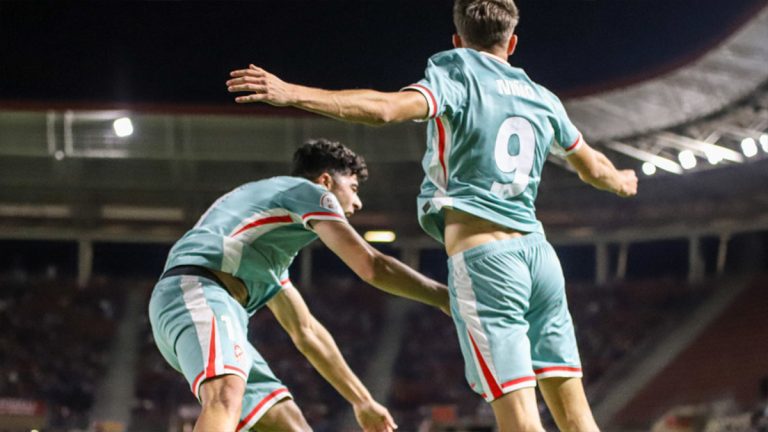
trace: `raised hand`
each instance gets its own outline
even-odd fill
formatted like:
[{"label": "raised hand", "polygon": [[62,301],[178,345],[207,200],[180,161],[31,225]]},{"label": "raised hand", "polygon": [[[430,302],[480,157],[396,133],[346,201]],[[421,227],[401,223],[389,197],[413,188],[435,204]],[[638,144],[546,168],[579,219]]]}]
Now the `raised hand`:
[{"label": "raised hand", "polygon": [[236,103],[245,103],[262,102],[277,106],[284,106],[290,104],[292,99],[292,85],[281,80],[276,76],[252,64],[246,69],[235,70],[230,72],[230,78],[226,83],[229,93],[237,93],[248,92],[252,94],[235,97]]}]

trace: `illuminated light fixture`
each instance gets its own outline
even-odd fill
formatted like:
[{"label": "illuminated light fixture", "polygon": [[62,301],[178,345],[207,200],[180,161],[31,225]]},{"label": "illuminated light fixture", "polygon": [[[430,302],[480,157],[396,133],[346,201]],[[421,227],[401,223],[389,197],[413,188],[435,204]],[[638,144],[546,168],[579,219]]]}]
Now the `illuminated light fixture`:
[{"label": "illuminated light fixture", "polygon": [[743,154],[747,157],[754,157],[758,152],[757,144],[753,138],[746,138],[741,141],[741,147]]},{"label": "illuminated light fixture", "polygon": [[131,119],[127,117],[117,118],[113,123],[113,127],[115,134],[119,137],[126,137],[132,135],[134,131],[134,128]]},{"label": "illuminated light fixture", "polygon": [[714,151],[710,150],[712,151],[709,151],[705,152],[708,162],[712,165],[716,165],[723,160],[723,156],[720,152]]},{"label": "illuminated light fixture", "polygon": [[392,231],[367,231],[364,235],[364,239],[369,242],[376,243],[389,243],[394,242],[396,238],[396,234]]},{"label": "illuminated light fixture", "polygon": [[768,134],[763,134],[759,137],[759,141],[762,148],[764,152],[768,153]]},{"label": "illuminated light fixture", "polygon": [[642,166],[642,170],[645,175],[650,176],[654,175],[657,171],[656,166],[652,163],[648,162],[644,162]]},{"label": "illuminated light fixture", "polygon": [[678,158],[682,167],[685,169],[690,169],[694,168],[697,164],[696,158],[691,150],[683,150],[678,154]]}]

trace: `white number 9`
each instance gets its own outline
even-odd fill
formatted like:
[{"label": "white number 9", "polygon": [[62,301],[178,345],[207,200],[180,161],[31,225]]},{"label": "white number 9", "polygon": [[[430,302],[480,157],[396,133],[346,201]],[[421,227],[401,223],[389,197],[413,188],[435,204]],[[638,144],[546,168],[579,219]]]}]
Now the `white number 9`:
[{"label": "white number 9", "polygon": [[[513,197],[519,195],[528,187],[531,171],[533,167],[535,146],[535,135],[531,122],[522,117],[509,117],[501,124],[496,140],[494,154],[494,159],[499,170],[505,174],[514,172],[512,183],[504,183],[494,182],[490,191],[504,198]],[[514,135],[518,136],[519,150],[517,155],[509,154],[509,139]]]}]

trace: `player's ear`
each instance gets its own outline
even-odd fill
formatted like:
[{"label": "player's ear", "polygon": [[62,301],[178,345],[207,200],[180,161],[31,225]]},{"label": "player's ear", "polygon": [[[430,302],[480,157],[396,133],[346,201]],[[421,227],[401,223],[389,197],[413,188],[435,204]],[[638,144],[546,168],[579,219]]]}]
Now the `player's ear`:
[{"label": "player's ear", "polygon": [[463,42],[460,36],[456,33],[452,35],[452,41],[454,48],[462,48],[463,46]]},{"label": "player's ear", "polygon": [[507,55],[510,56],[513,54],[516,48],[518,42],[518,38],[516,34],[513,34],[510,38],[507,48]]},{"label": "player's ear", "polygon": [[332,176],[327,172],[324,172],[317,178],[316,183],[317,183],[323,186],[327,189],[330,190],[333,185],[334,180]]}]

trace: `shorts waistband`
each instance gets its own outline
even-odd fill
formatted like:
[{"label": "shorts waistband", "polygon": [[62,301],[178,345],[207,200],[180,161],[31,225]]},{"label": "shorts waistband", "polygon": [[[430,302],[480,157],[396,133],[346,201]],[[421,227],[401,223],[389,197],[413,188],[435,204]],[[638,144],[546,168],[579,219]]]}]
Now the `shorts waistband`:
[{"label": "shorts waistband", "polygon": [[196,276],[205,278],[211,280],[226,290],[226,285],[211,271],[204,267],[193,265],[179,265],[166,271],[160,276],[160,280],[173,276]]},{"label": "shorts waistband", "polygon": [[546,242],[546,237],[543,233],[534,232],[518,237],[488,242],[463,251],[457,254],[450,256],[448,260],[452,260],[456,257],[461,256],[466,260],[471,260],[479,256],[497,252],[505,252],[514,251],[529,247],[537,246]]}]

